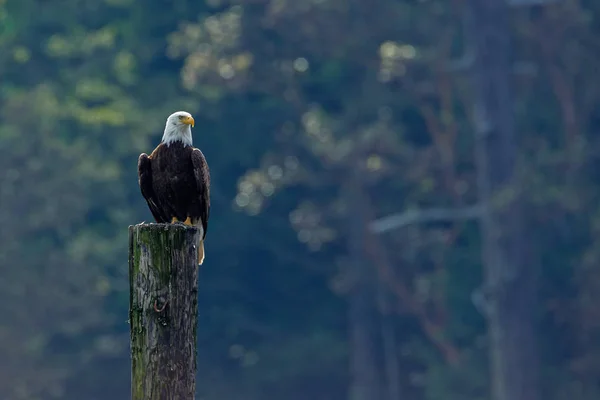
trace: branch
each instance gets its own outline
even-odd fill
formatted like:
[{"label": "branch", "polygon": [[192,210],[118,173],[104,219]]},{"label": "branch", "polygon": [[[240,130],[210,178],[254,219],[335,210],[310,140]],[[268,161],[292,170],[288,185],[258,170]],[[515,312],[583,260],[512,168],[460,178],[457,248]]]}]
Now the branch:
[{"label": "branch", "polygon": [[[401,280],[396,278],[393,267],[389,260],[385,246],[382,245],[380,238],[373,233],[371,229],[364,232],[364,247],[367,256],[375,267],[379,278],[382,283],[386,285],[390,292],[397,296],[400,304],[407,309],[415,316],[428,339],[437,347],[444,358],[449,365],[455,366],[459,363],[460,353],[458,349],[449,338],[445,337],[445,326],[443,322],[436,320],[430,316],[428,309],[428,305],[416,299],[414,295],[406,284]],[[365,204],[365,210],[367,217],[371,218],[373,211],[368,198]]]},{"label": "branch", "polygon": [[384,233],[392,230],[401,228],[414,223],[421,223],[437,221],[452,221],[474,219],[479,218],[482,213],[482,207],[478,205],[468,207],[455,209],[451,208],[437,208],[422,210],[409,210],[403,213],[393,214],[376,220],[370,223],[369,228],[374,233]]}]

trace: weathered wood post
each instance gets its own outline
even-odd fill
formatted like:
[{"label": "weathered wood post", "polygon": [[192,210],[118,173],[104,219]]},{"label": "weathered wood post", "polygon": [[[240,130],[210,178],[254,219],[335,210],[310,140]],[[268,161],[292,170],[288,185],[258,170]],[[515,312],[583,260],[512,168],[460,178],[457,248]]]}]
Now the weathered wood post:
[{"label": "weathered wood post", "polygon": [[132,377],[132,400],[193,400],[195,396],[197,304],[198,251],[199,233],[198,229],[178,224],[151,224],[129,226],[130,333],[131,337]]}]

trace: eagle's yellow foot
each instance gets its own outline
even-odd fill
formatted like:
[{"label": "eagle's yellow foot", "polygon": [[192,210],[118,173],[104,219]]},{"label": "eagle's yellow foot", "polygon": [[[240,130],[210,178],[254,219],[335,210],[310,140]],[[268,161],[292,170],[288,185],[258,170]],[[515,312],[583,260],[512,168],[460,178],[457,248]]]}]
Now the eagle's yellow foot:
[{"label": "eagle's yellow foot", "polygon": [[185,225],[185,222],[181,221],[180,221],[175,217],[173,217],[171,221],[171,224],[184,225]]},{"label": "eagle's yellow foot", "polygon": [[171,221],[172,224],[180,224],[190,226],[194,225],[193,224],[190,217],[187,217],[185,221],[181,221],[179,220],[175,217],[173,217]]}]

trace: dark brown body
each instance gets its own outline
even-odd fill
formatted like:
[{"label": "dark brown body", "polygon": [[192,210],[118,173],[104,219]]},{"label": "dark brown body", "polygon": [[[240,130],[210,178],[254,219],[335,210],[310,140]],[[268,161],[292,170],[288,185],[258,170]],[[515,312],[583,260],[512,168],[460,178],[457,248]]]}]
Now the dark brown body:
[{"label": "dark brown body", "polygon": [[179,222],[200,227],[202,231],[201,236],[203,240],[206,235],[210,210],[210,178],[208,166],[204,156],[200,150],[177,141],[167,145],[162,143],[149,155],[141,154],[138,163],[138,174],[140,189],[157,223],[168,223]]}]

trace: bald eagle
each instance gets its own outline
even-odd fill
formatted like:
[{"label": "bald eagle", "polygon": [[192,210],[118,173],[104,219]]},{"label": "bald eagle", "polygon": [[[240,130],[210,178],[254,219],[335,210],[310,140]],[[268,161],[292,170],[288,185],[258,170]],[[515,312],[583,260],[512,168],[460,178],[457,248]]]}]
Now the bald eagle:
[{"label": "bald eagle", "polygon": [[170,115],[167,119],[161,143],[154,150],[150,155],[143,153],[138,158],[138,178],[141,191],[153,216],[157,223],[181,223],[199,228],[201,237],[198,249],[198,263],[202,264],[204,260],[204,240],[206,236],[210,209],[210,178],[208,165],[202,151],[192,146],[192,134],[191,129],[194,125],[194,120],[190,113],[183,111],[179,111]]}]

